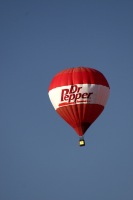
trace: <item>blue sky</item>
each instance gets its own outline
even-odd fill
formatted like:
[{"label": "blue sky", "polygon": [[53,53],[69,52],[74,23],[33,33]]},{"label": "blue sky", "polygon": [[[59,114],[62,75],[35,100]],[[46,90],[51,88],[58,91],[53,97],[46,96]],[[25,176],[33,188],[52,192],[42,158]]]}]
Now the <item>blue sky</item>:
[{"label": "blue sky", "polygon": [[[27,0],[19,1],[0,0],[0,91],[1,95],[0,100],[0,197],[1,200],[71,200],[91,199],[96,200],[133,200],[133,161],[132,157],[133,151],[133,116],[132,118],[133,106],[132,102],[133,94],[133,80],[132,76],[133,72],[133,2],[130,0],[122,1],[114,0],[87,0],[47,1],[35,0],[31,1]],[[102,72],[109,82],[111,89],[110,98],[104,111],[93,125],[90,127],[85,135],[86,145],[83,149],[78,146],[78,137],[72,128],[59,117],[53,108],[48,97],[48,89],[50,82],[54,75],[65,68],[79,66],[79,65],[92,67]]]}]

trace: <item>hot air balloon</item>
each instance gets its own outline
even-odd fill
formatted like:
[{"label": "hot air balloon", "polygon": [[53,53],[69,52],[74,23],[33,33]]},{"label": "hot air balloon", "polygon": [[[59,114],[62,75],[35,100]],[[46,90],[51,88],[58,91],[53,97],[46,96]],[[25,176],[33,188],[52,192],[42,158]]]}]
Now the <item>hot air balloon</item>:
[{"label": "hot air balloon", "polygon": [[91,125],[98,117],[103,111],[108,99],[110,91],[110,87],[106,79],[102,73],[95,69],[86,67],[78,66],[80,67],[68,68],[56,74],[53,78],[51,82],[48,90],[48,94],[51,102],[54,108],[59,115],[75,130],[79,137],[79,146],[85,146],[84,134]]}]

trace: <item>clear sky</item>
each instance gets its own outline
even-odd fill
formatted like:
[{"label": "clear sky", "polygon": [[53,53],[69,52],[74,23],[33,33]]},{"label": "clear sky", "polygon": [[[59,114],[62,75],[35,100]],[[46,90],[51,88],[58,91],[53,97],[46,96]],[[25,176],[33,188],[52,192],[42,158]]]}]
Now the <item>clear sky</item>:
[{"label": "clear sky", "polygon": [[[0,200],[93,200],[133,200],[133,103],[133,23],[133,0],[124,0],[59,0],[25,0],[21,1],[17,0],[1,0],[0,3],[0,113]],[[55,111],[48,97],[48,89],[50,82],[54,75],[65,68],[78,66],[80,65],[95,68],[103,73],[109,82],[111,89],[110,97],[105,110],[85,134],[86,146],[81,148],[78,145],[78,137],[72,128],[61,119]]]}]

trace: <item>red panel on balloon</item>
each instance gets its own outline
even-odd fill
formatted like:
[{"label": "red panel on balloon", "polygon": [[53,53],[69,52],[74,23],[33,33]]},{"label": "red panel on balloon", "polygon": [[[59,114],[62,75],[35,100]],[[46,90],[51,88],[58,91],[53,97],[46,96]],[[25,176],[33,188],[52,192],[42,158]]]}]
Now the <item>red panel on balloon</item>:
[{"label": "red panel on balloon", "polygon": [[75,105],[72,105],[59,108],[56,110],[61,117],[72,127],[75,129],[76,133],[80,136],[84,135],[85,132],[101,113],[103,111],[104,107],[100,105],[94,104],[79,104]]}]

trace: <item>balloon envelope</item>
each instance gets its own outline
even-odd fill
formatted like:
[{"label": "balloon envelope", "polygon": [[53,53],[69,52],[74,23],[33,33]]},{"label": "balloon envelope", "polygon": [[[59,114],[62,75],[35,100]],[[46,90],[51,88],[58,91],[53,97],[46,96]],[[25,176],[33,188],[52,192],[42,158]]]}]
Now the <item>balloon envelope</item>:
[{"label": "balloon envelope", "polygon": [[86,131],[90,126],[98,117],[102,112],[107,102],[109,96],[110,88],[110,87],[106,79],[102,73],[97,70],[91,68],[83,67],[76,67],[74,68],[69,68],[62,71],[55,75],[52,80],[50,84],[48,92],[50,100],[58,114],[72,127],[73,127],[76,132],[79,136],[83,136]]}]

